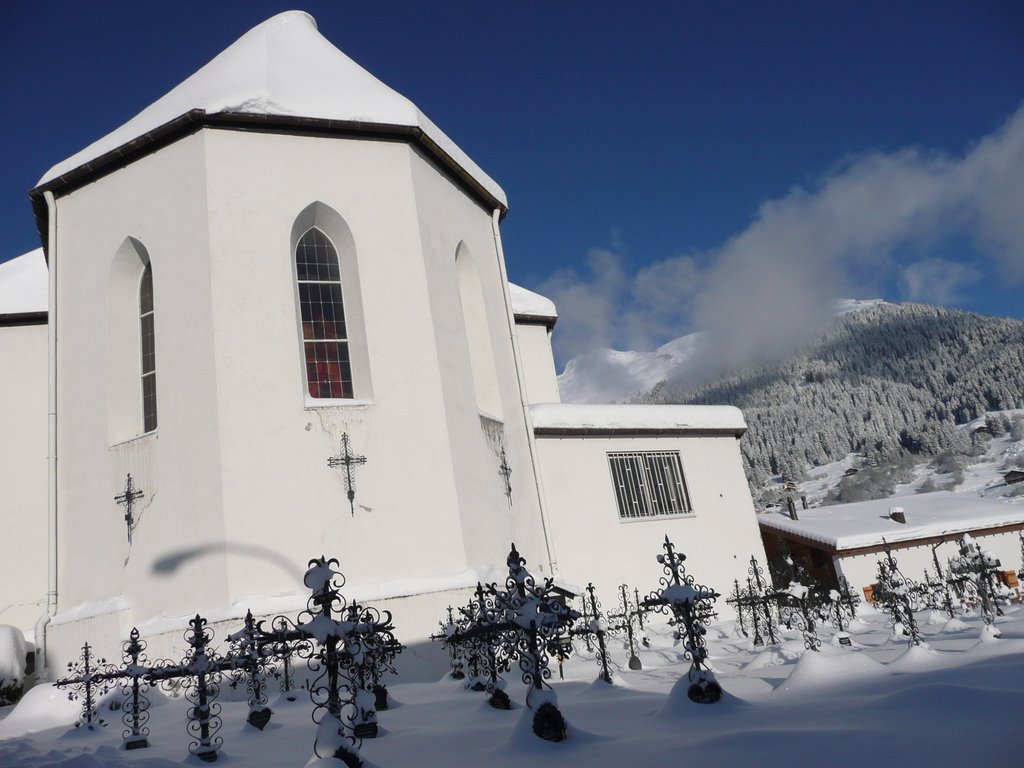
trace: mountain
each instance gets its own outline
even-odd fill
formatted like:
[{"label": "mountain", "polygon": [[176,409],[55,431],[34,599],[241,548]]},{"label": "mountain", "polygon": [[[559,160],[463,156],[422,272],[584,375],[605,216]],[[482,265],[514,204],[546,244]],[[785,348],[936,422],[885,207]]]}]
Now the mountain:
[{"label": "mountain", "polygon": [[980,441],[1024,428],[1023,419],[991,415],[980,432],[956,428],[992,412],[1024,407],[1024,321],[983,316],[952,309],[921,305],[880,303],[839,316],[827,330],[784,361],[732,374],[687,390],[659,384],[645,399],[650,402],[732,404],[743,409],[749,428],[742,445],[752,489],[764,487],[775,474],[799,481],[809,469],[840,461],[855,453],[876,476],[892,469],[888,478],[878,478],[880,487],[863,491],[876,495],[898,483],[894,467],[941,456],[972,457],[984,452]]},{"label": "mountain", "polygon": [[[613,403],[630,402],[646,394],[662,381],[677,379],[692,359],[703,338],[703,333],[696,332],[672,340],[651,352],[623,351],[606,348],[592,350],[570,359],[557,379],[562,402],[581,403]],[[884,303],[881,299],[856,300],[852,299],[838,299],[835,304],[835,315],[840,316]]]},{"label": "mountain", "polygon": [[702,335],[693,333],[668,342],[652,352],[619,351],[607,348],[592,350],[571,359],[558,377],[559,392],[563,402],[582,403],[611,403],[628,402],[648,392],[662,381],[670,378],[691,359]]}]

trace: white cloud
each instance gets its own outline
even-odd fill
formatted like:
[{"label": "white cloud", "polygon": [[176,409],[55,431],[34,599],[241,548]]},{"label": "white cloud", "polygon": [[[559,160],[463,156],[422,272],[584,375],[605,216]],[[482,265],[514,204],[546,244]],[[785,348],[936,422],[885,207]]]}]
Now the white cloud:
[{"label": "white cloud", "polygon": [[979,271],[962,263],[939,258],[933,258],[914,262],[903,269],[900,281],[907,298],[911,300],[934,304],[955,304],[962,299],[962,289],[978,281],[983,276]]},{"label": "white cloud", "polygon": [[875,293],[895,268],[909,297],[935,302],[954,301],[962,288],[981,276],[976,269],[953,262],[920,257],[915,264],[899,264],[895,252],[903,245],[919,255],[949,234],[973,238],[1005,280],[1024,283],[1024,107],[999,128],[959,157],[913,149],[850,158],[809,188],[794,187],[787,195],[761,204],[751,225],[711,253],[677,256],[651,264],[631,274],[620,257],[610,251],[591,251],[583,275],[569,270],[554,275],[537,288],[558,303],[560,319],[555,341],[562,360],[598,346],[646,350],[695,328],[708,331],[704,367],[740,365],[779,353],[819,330],[831,314],[831,300],[836,296]]}]

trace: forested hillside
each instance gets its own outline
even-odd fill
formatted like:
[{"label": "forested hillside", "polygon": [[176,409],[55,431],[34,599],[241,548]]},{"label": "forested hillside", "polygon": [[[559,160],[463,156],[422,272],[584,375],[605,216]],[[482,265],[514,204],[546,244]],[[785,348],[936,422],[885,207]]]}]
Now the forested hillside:
[{"label": "forested hillside", "polygon": [[[671,390],[662,383],[645,399],[650,402],[736,405],[743,410],[750,429],[742,442],[751,486],[762,487],[773,474],[799,479],[809,467],[837,460],[852,452],[861,452],[870,464],[890,464],[910,454],[921,456],[969,453],[970,434],[953,428],[992,411],[1024,407],[1024,321],[982,316],[956,310],[916,304],[883,304],[839,317],[821,337],[803,347],[790,359],[691,388]],[[1004,417],[993,417],[990,431],[1000,435],[1011,427]]]}]

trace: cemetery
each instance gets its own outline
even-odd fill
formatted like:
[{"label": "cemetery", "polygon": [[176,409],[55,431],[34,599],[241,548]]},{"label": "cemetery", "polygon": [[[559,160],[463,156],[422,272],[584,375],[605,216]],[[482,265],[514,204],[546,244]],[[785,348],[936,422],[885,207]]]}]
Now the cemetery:
[{"label": "cemetery", "polygon": [[[666,535],[658,552],[652,552],[650,581],[640,586],[622,584],[606,610],[591,583],[578,594],[530,571],[526,557],[511,544],[504,580],[477,584],[465,603],[447,609],[432,640],[444,648],[450,663],[435,682],[403,682],[393,662],[402,653],[400,616],[346,599],[339,562],[325,557],[310,560],[303,581],[311,594],[304,612],[257,619],[249,612],[238,630],[218,639],[200,614],[191,619],[180,659],[149,659],[145,638],[134,628],[118,650],[83,644],[79,657],[54,684],[37,684],[15,707],[0,708],[0,760],[4,765],[107,766],[130,754],[159,761],[243,759],[250,765],[413,765],[417,741],[436,723],[442,735],[458,721],[465,748],[479,751],[473,762],[499,756],[498,764],[516,764],[516,755],[549,762],[561,758],[612,766],[630,750],[647,750],[637,732],[659,741],[665,723],[701,725],[697,732],[754,733],[798,708],[830,710],[844,702],[884,701],[889,695],[922,704],[882,742],[920,744],[953,698],[1015,700],[1017,709],[987,711],[985,744],[990,754],[1013,754],[1024,663],[1024,610],[997,577],[1001,563],[967,535],[959,543],[959,554],[925,574],[905,574],[891,548],[878,559],[873,602],[864,601],[844,582],[836,589],[812,580],[800,563],[787,555],[764,566],[752,554],[745,579],[720,592],[686,570],[686,557]],[[724,748],[730,764],[740,765],[746,752],[742,740]],[[824,738],[818,715],[802,722],[806,738]],[[460,748],[427,740],[450,763]],[[719,621],[717,605],[729,606],[733,620]],[[975,690],[972,686],[985,679],[996,690]],[[93,755],[95,762],[73,762],[81,754]],[[864,720],[864,728],[878,727],[882,720]],[[783,736],[760,734],[774,744]]]}]

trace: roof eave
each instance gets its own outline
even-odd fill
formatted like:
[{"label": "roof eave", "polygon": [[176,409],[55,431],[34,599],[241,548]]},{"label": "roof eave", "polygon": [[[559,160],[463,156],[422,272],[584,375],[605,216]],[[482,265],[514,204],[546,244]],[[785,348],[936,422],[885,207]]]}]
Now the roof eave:
[{"label": "roof eave", "polygon": [[746,428],[732,427],[717,428],[680,426],[676,427],[614,427],[582,425],[580,426],[534,426],[534,435],[539,438],[548,437],[564,438],[569,437],[589,437],[593,438],[608,437],[728,437],[741,438],[745,432]]},{"label": "roof eave", "polygon": [[543,325],[549,330],[553,329],[557,322],[557,316],[531,314],[527,313],[518,313],[514,312],[514,319],[516,324],[521,325]]},{"label": "roof eave", "polygon": [[208,114],[203,109],[194,109],[172,120],[32,189],[29,194],[43,247],[48,259],[48,213],[43,193],[50,190],[54,195],[65,194],[121,168],[204,127],[232,130],[306,134],[330,136],[353,136],[402,141],[418,146],[467,192],[490,210],[498,209],[500,220],[507,215],[508,207],[491,192],[418,126],[247,113],[223,112]]},{"label": "roof eave", "polygon": [[0,327],[6,327],[36,325],[45,325],[48,320],[48,312],[44,310],[42,311],[16,312],[14,313],[0,313]]}]

